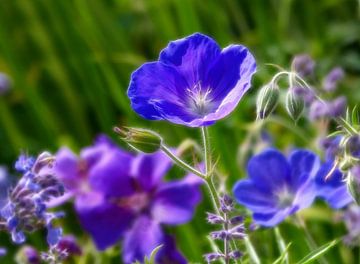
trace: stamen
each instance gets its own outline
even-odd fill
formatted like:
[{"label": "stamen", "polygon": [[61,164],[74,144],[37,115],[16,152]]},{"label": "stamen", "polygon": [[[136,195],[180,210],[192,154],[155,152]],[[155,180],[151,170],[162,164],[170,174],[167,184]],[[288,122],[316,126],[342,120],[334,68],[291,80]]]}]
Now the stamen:
[{"label": "stamen", "polygon": [[187,90],[189,98],[189,105],[192,112],[194,112],[199,115],[204,115],[208,113],[211,109],[213,104],[212,102],[212,98],[210,97],[212,90],[209,88],[205,89],[207,90],[202,89],[201,84],[199,81],[192,89],[188,88]]}]

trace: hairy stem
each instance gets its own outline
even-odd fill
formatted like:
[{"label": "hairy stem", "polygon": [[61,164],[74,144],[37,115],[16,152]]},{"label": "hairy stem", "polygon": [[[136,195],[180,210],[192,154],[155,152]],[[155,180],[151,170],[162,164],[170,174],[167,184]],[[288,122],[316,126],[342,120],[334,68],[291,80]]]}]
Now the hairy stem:
[{"label": "hairy stem", "polygon": [[206,175],[205,175],[193,167],[191,166],[181,159],[174,154],[172,152],[168,147],[163,144],[161,144],[160,148],[174,163],[185,170],[185,171],[193,173],[198,176],[204,179],[206,178]]}]

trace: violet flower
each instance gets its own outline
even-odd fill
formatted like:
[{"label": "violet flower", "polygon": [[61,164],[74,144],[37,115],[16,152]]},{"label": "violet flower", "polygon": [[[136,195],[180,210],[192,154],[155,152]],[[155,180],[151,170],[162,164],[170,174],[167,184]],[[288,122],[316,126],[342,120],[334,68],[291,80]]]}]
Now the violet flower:
[{"label": "violet flower", "polygon": [[[131,263],[137,260],[142,261],[159,245],[164,244],[157,255],[158,263],[186,263],[184,257],[176,251],[175,246],[169,245],[169,240],[163,231],[162,224],[175,225],[186,223],[192,218],[196,206],[201,198],[199,186],[203,180],[193,175],[189,175],[183,179],[166,182],[162,179],[171,166],[171,160],[159,151],[151,155],[139,154],[135,156],[120,149],[110,142],[103,140],[90,147],[84,149],[78,157],[65,147],[57,153],[57,163],[55,167],[58,177],[63,180],[66,187],[72,191],[75,198],[75,209],[80,219],[81,225],[92,237],[98,249],[103,250],[123,240],[123,251],[122,255],[124,263]],[[159,259],[170,259],[169,262],[163,262]]]},{"label": "violet flower", "polygon": [[354,204],[350,206],[349,206],[343,215],[343,219],[348,233],[344,238],[344,243],[350,246],[356,246],[359,244],[360,238],[360,207]]},{"label": "violet flower", "polygon": [[344,70],[340,67],[336,67],[332,69],[325,77],[322,84],[323,89],[328,92],[332,92],[336,90],[337,86],[339,81],[343,79],[345,75]]},{"label": "violet flower", "polygon": [[315,61],[307,54],[299,54],[294,57],[292,63],[292,69],[302,77],[305,77],[313,74],[314,73],[315,65]]},{"label": "violet flower", "polygon": [[[53,158],[48,152],[44,152],[35,159],[22,154],[14,165],[17,171],[24,174],[17,183],[14,188],[9,191],[6,203],[0,210],[0,219],[2,224],[0,227],[5,228],[12,236],[12,240],[16,243],[23,243],[25,240],[25,233],[31,233],[43,227],[47,227],[47,241],[50,246],[55,245],[61,237],[62,229],[53,226],[53,220],[62,216],[62,213],[48,212],[46,203],[51,200],[62,196],[64,192],[64,188],[62,184],[52,173],[52,168]],[[3,226],[4,221],[5,225]]]},{"label": "violet flower", "polygon": [[128,92],[132,108],[143,117],[150,120],[166,120],[178,124],[194,127],[209,125],[231,113],[239,102],[244,93],[250,88],[251,77],[256,72],[256,64],[253,56],[246,47],[239,45],[230,45],[222,50],[211,37],[196,33],[185,38],[170,42],[166,48],[160,52],[159,61],[145,63],[132,74]]},{"label": "violet flower", "polygon": [[346,186],[345,182],[343,180],[343,174],[337,169],[328,177],[327,177],[334,165],[334,161],[330,160],[325,162],[318,171],[315,177],[315,180],[317,192],[317,196],[323,198],[332,208],[337,209],[342,208],[350,203],[354,201],[352,197],[349,193]]},{"label": "violet flower", "polygon": [[0,96],[8,92],[11,86],[11,82],[9,78],[6,74],[0,72]]},{"label": "violet flower", "polygon": [[247,170],[249,178],[238,181],[233,188],[234,195],[237,201],[253,212],[253,218],[256,224],[272,227],[280,223],[288,216],[298,211],[311,205],[316,195],[315,187],[312,179],[320,163],[318,157],[310,151],[302,150],[297,150],[292,153],[288,159],[280,152],[273,149],[269,149],[251,158],[248,163]]}]

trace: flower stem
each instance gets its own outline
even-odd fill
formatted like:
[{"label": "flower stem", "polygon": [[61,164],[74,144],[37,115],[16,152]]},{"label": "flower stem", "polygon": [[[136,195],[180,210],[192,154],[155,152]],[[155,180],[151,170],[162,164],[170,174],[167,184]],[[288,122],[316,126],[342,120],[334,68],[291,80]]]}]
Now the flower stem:
[{"label": "flower stem", "polygon": [[205,173],[207,177],[209,177],[211,173],[212,170],[211,165],[212,164],[211,157],[210,141],[209,137],[209,133],[207,127],[201,127],[202,137],[204,150],[205,166]]},{"label": "flower stem", "polygon": [[193,173],[198,176],[204,179],[206,178],[206,175],[205,175],[193,167],[188,164],[184,161],[171,152],[171,151],[168,147],[163,144],[161,144],[160,148],[175,164],[187,171]]}]

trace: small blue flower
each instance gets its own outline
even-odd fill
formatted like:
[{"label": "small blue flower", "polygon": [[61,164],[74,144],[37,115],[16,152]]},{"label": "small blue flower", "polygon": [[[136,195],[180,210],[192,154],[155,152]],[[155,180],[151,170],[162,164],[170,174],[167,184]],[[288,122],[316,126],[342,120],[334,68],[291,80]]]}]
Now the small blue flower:
[{"label": "small blue flower", "polygon": [[315,180],[317,192],[317,196],[323,198],[332,208],[337,209],[342,208],[354,201],[352,197],[349,193],[346,186],[345,182],[343,180],[343,175],[337,168],[333,173],[327,177],[334,165],[334,162],[331,160],[324,163],[319,170],[316,175]]},{"label": "small blue flower", "polygon": [[310,206],[316,197],[316,193],[313,178],[320,164],[319,158],[311,152],[306,150],[297,150],[292,153],[288,159],[280,152],[273,149],[269,149],[251,158],[248,164],[247,170],[249,178],[237,182],[233,189],[234,195],[237,201],[253,212],[253,217],[256,224],[272,227],[283,221],[286,217],[302,209]]},{"label": "small blue flower", "polygon": [[15,163],[15,169],[19,172],[24,173],[30,171],[33,166],[35,162],[35,158],[34,157],[30,157],[24,154],[21,154],[18,158],[18,159]]},{"label": "small blue flower", "polygon": [[256,64],[253,56],[246,47],[239,45],[230,45],[222,50],[212,38],[196,33],[185,38],[170,42],[166,48],[161,51],[158,61],[147,63],[143,65],[132,74],[128,92],[132,108],[143,117],[150,120],[166,120],[178,124],[194,127],[209,125],[231,113],[249,88],[251,84],[251,79],[256,70]]}]

